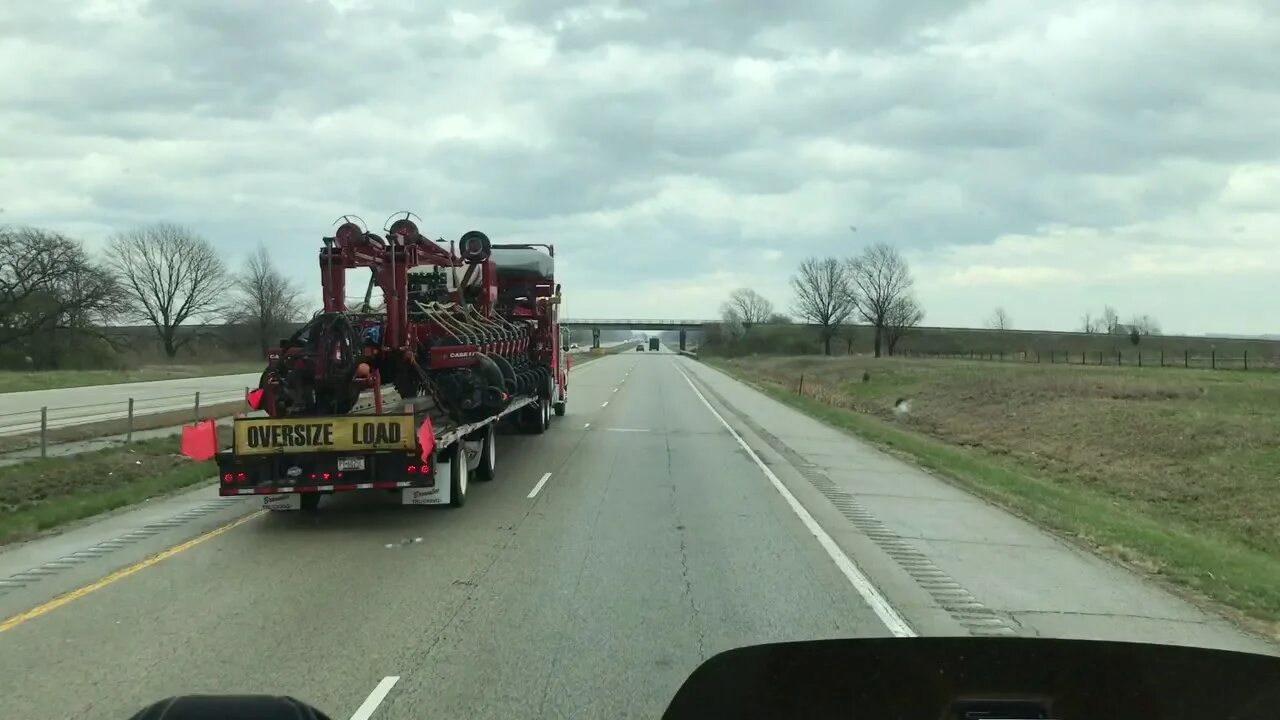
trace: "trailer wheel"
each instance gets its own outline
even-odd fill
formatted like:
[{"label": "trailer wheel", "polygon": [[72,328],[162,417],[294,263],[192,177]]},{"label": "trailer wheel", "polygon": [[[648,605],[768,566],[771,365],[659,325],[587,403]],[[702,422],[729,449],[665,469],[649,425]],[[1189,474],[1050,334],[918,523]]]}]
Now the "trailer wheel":
[{"label": "trailer wheel", "polygon": [[529,431],[534,434],[542,434],[550,427],[551,407],[549,399],[545,398],[540,398],[537,403],[528,407],[527,424]]},{"label": "trailer wheel", "polygon": [[475,471],[475,480],[482,482],[492,481],[496,476],[496,434],[493,423],[487,426],[481,450],[479,463]]},{"label": "trailer wheel", "polygon": [[563,402],[554,403],[553,406],[554,412],[556,416],[561,417],[565,416],[567,410],[567,406],[566,402],[562,401]]},{"label": "trailer wheel", "polygon": [[459,508],[465,505],[469,473],[466,458],[460,442],[456,446],[455,453],[450,465],[450,507]]}]

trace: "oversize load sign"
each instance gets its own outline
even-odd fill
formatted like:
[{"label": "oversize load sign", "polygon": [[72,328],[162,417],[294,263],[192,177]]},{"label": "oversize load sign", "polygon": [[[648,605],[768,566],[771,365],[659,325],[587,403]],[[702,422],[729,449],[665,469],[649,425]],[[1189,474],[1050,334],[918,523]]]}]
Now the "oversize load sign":
[{"label": "oversize load sign", "polygon": [[324,452],[358,452],[380,450],[412,450],[416,447],[414,419],[410,414],[375,417],[348,417],[276,419],[242,419],[234,422],[234,448],[237,455],[254,455],[280,453]]}]

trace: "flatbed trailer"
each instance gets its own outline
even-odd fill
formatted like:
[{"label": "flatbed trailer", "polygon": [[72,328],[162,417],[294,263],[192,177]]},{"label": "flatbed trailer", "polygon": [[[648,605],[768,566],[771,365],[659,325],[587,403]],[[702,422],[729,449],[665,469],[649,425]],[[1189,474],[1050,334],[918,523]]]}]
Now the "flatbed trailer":
[{"label": "flatbed trailer", "polygon": [[554,409],[563,406],[556,397],[515,397],[500,413],[468,424],[435,424],[441,420],[423,412],[415,412],[412,401],[395,402],[382,412],[333,416],[269,418],[238,418],[233,421],[233,446],[216,454],[220,480],[220,496],[261,496],[269,510],[317,510],[322,496],[336,493],[379,490],[398,494],[402,505],[465,505],[470,480],[487,481],[495,478],[497,454],[497,429],[501,423],[514,422],[530,433],[542,433],[549,427]]}]

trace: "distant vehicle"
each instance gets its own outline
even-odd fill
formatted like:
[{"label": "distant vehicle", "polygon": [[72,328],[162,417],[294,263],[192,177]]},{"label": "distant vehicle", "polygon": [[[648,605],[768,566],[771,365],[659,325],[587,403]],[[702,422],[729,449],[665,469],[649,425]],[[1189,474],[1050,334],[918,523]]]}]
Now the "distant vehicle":
[{"label": "distant vehicle", "polygon": [[654,337],[649,339],[649,350],[655,352],[659,350],[659,338]]},{"label": "distant vehicle", "polygon": [[636,347],[636,351],[639,352],[643,352],[644,350],[644,345],[639,343]]},{"label": "distant vehicle", "polygon": [[572,350],[576,350],[580,348],[579,344],[575,343],[571,343],[569,349]]}]

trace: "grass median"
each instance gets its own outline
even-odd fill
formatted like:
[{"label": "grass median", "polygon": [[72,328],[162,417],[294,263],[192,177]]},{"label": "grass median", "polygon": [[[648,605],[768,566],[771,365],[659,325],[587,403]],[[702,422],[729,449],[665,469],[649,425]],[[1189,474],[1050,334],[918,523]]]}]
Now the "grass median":
[{"label": "grass median", "polygon": [[261,372],[263,365],[262,361],[237,363],[223,363],[203,365],[169,365],[147,366],[130,370],[59,370],[34,372],[12,371],[0,371],[0,393],[42,390],[101,385],[178,379]]},{"label": "grass median", "polygon": [[[89,517],[207,481],[216,476],[216,464],[212,461],[196,463],[180,455],[178,438],[161,438],[72,456],[33,461],[0,469],[0,545],[21,540],[67,523]],[[229,442],[229,425],[220,426],[220,442]]]},{"label": "grass median", "polygon": [[1272,637],[1280,637],[1280,491],[1275,468],[1280,455],[1280,377],[1275,374],[1030,365],[859,358],[754,358],[710,362],[783,402],[910,458],[984,497],[1127,564],[1222,605]]}]

